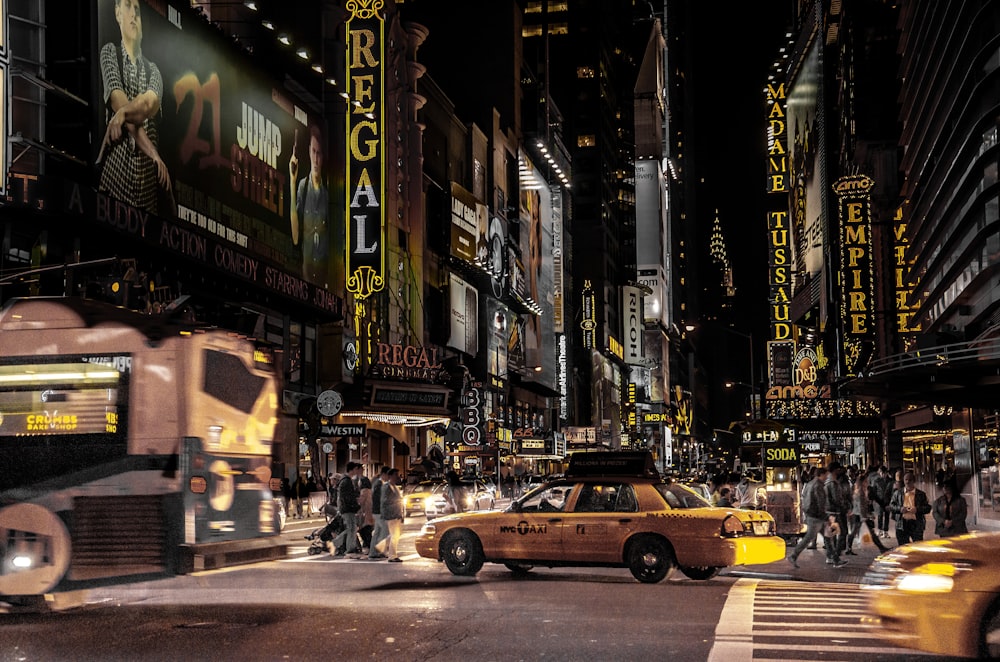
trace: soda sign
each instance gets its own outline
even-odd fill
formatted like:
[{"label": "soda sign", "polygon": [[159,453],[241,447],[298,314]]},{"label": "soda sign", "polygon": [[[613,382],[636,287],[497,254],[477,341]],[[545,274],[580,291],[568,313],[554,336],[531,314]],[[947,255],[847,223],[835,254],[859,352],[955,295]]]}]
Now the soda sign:
[{"label": "soda sign", "polygon": [[779,444],[781,443],[767,446],[763,448],[763,458],[765,466],[797,466],[800,462],[800,452],[797,444]]}]

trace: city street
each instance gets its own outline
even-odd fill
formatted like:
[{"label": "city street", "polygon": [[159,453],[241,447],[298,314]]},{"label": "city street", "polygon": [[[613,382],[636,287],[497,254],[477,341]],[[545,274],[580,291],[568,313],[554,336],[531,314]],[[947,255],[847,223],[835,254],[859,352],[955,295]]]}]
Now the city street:
[{"label": "city street", "polygon": [[[861,589],[822,564],[822,552],[802,555],[800,572],[785,564],[736,569],[708,582],[688,580],[678,572],[659,585],[641,585],[624,569],[539,568],[517,579],[503,566],[489,564],[474,578],[453,577],[442,564],[415,556],[411,540],[424,520],[417,516],[406,522],[402,564],[307,555],[304,535],[320,524],[320,520],[291,520],[282,536],[295,546],[286,559],[134,584],[95,589],[76,597],[80,605],[51,614],[13,614],[0,617],[0,659],[57,660],[359,659],[386,658],[397,660],[661,659],[700,660],[796,659],[901,661],[916,653],[887,645],[860,623],[864,600]],[[859,573],[867,560],[863,555],[854,561]]]}]

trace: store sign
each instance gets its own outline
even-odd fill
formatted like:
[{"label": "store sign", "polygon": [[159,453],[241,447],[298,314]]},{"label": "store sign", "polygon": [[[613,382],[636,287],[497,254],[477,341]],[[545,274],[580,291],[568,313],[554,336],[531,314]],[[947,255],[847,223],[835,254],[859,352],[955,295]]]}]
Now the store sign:
[{"label": "store sign", "polygon": [[463,394],[461,411],[462,433],[462,442],[470,446],[478,446],[483,443],[484,433],[484,419],[483,404],[484,386],[482,382],[472,382]]},{"label": "store sign", "polygon": [[765,466],[798,466],[800,463],[800,452],[798,444],[776,443],[763,448],[763,458]]},{"label": "store sign", "polygon": [[367,429],[366,424],[352,424],[348,425],[340,424],[331,424],[327,425],[321,425],[319,432],[320,436],[329,437],[365,437]]},{"label": "store sign", "polygon": [[385,288],[385,144],[383,123],[385,119],[384,60],[384,18],[378,14],[384,5],[380,2],[353,2],[346,5],[351,14],[346,20],[347,50],[346,89],[352,100],[359,103],[349,105],[346,115],[347,153],[345,172],[347,201],[346,219],[346,289],[359,299],[364,299]]}]

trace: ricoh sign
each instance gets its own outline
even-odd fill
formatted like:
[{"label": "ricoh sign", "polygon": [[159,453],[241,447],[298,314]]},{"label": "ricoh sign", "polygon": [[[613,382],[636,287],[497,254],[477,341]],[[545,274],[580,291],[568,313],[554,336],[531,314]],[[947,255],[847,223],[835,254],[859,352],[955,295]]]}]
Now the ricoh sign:
[{"label": "ricoh sign", "polygon": [[623,341],[625,362],[632,365],[641,364],[643,360],[642,294],[639,288],[632,286],[624,286],[623,291],[623,315],[624,337]]}]

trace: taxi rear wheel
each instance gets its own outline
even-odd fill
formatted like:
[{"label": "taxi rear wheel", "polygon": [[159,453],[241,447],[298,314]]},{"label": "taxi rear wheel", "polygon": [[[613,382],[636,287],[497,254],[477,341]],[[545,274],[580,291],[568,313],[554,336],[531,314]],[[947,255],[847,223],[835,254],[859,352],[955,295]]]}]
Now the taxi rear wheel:
[{"label": "taxi rear wheel", "polygon": [[698,567],[686,566],[680,566],[679,568],[684,575],[693,580],[707,580],[716,576],[721,569],[717,567],[703,566]]},{"label": "taxi rear wheel", "polygon": [[484,557],[479,540],[475,535],[468,531],[451,531],[442,539],[441,546],[442,557],[450,572],[458,576],[468,576],[475,575],[482,567],[484,563]]},{"label": "taxi rear wheel", "polygon": [[667,576],[674,566],[675,562],[672,550],[663,539],[650,535],[639,535],[629,545],[627,558],[630,571],[637,580],[644,583],[656,583],[661,581]]}]

